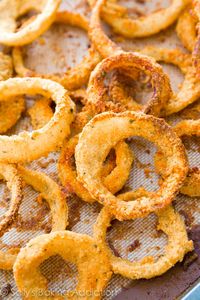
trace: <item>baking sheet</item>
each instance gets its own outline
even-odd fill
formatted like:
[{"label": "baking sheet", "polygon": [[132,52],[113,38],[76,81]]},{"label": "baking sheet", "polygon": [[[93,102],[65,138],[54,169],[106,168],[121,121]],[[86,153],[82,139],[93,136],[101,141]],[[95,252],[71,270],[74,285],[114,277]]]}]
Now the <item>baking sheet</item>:
[{"label": "baking sheet", "polygon": [[[89,43],[87,36],[82,30],[60,25],[53,25],[45,34],[30,45],[26,47],[27,56],[25,62],[31,68],[39,72],[47,73],[64,71],[66,66],[70,67],[78,63],[87,51]],[[194,282],[200,275],[200,262],[198,258],[194,263],[187,267],[184,263],[178,265],[163,276],[150,280],[133,281],[114,275],[104,295],[104,299],[128,299],[137,300],[146,299],[151,300],[166,299],[170,300],[176,298]],[[107,236],[107,241],[116,254],[131,260],[140,259],[146,255],[153,255],[158,258],[163,253],[166,242],[166,236],[155,231],[156,218],[153,214],[146,218],[120,223],[116,221]],[[3,236],[0,241],[0,249],[7,249],[14,246],[23,246],[31,238],[43,232],[48,232],[50,221],[49,210],[44,202],[41,206],[37,201],[38,194],[29,187],[25,187],[25,196],[21,206],[18,220],[12,229]],[[159,177],[154,173],[153,156],[156,150],[154,146],[142,139],[134,138],[130,144],[136,157],[129,180],[126,185],[126,189],[144,187],[151,191],[156,189]],[[76,267],[65,262],[60,258],[56,256],[43,263],[41,267],[43,273],[49,280],[49,288],[60,293],[74,288],[76,284]],[[70,224],[69,229],[77,232],[92,235],[92,228],[101,207],[98,203],[90,205],[80,200],[76,197],[68,197],[67,201],[70,208]],[[200,228],[200,203],[198,198],[191,198],[179,195],[175,201],[175,206],[186,219],[188,231],[195,240],[196,251],[200,254]],[[134,40],[127,40],[115,35],[107,28],[108,34],[128,51],[148,45],[154,45],[171,48],[182,47],[176,35],[173,26],[163,33],[150,38]],[[0,288],[3,299],[20,299],[13,278],[12,272],[0,271]],[[46,173],[58,182],[56,163],[59,153],[52,153],[46,158],[42,158],[30,164],[32,168]],[[134,6],[137,10],[131,9],[130,14],[148,13],[153,10],[168,6],[171,1],[146,1],[146,4],[138,4],[139,1],[119,1],[130,8]],[[89,10],[85,0],[62,1],[61,9],[77,10],[89,17]],[[187,143],[191,166],[200,167],[199,152],[199,142],[190,139]],[[175,92],[184,77],[176,67],[164,64],[163,67],[170,77]],[[9,194],[5,186],[1,184],[0,216],[4,213],[9,200]],[[23,119],[8,134],[12,134],[24,130],[31,130],[29,119],[25,114]],[[141,90],[136,96],[144,101],[149,96],[150,92]],[[170,118],[170,122],[175,123],[182,117],[178,115]],[[27,98],[27,107],[32,105],[33,99]],[[137,241],[134,251],[130,251],[130,246]]]}]

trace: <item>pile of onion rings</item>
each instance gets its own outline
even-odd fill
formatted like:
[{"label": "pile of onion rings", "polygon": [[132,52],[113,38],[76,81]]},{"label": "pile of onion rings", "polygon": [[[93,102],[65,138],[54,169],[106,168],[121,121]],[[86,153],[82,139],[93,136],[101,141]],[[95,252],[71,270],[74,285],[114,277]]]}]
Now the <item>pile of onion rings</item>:
[{"label": "pile of onion rings", "polygon": [[[51,232],[31,239],[23,247],[0,250],[0,269],[13,271],[17,287],[23,299],[101,299],[113,273],[135,280],[152,278],[161,275],[183,260],[186,253],[194,250],[193,241],[189,239],[184,221],[172,204],[178,193],[194,198],[200,196],[200,168],[189,166],[187,152],[184,146],[184,136],[199,138],[200,134],[200,111],[198,102],[200,95],[200,0],[173,0],[170,6],[141,17],[133,19],[128,14],[128,9],[115,0],[88,0],[90,12],[87,17],[77,11],[59,10],[60,0],[1,0],[0,8],[0,97],[0,179],[5,181],[11,194],[9,204],[0,219],[0,238],[14,226],[20,215],[19,209],[23,199],[23,188],[25,184],[31,186],[48,204],[51,217]],[[66,67],[63,74],[39,72],[30,69],[26,62],[24,46],[37,40],[42,43],[42,35],[54,24],[61,24],[83,29],[89,37],[88,54],[72,68]],[[157,259],[151,256],[147,256],[140,260],[131,262],[115,255],[106,242],[106,234],[112,220],[127,221],[148,216],[152,213],[158,217],[157,229],[163,231],[168,239],[164,254]],[[138,173],[132,173],[138,162],[131,146],[132,137],[139,137],[153,143],[157,148],[154,158],[155,170],[160,177],[158,190],[151,192],[142,187],[128,192],[126,184],[129,179],[137,180]],[[58,254],[65,260],[75,264],[78,270],[78,282],[76,288],[61,295],[48,290],[48,282],[38,268],[46,259]],[[126,51],[117,42],[120,38],[112,40],[113,35],[103,27],[102,21],[106,22],[114,33],[121,34],[124,39],[148,37],[161,32],[176,22],[175,30],[182,44],[187,49],[159,47],[145,41],[145,47],[138,48],[135,44],[132,51]],[[92,237],[75,232],[71,220],[75,219],[74,213],[79,204],[96,208],[95,201],[102,206],[95,224]],[[184,75],[184,79],[177,93],[172,91],[171,82],[160,62],[177,66]],[[137,82],[153,91],[149,100],[137,101]],[[47,168],[52,161],[58,166],[56,172],[32,170],[32,167]],[[18,127],[27,118],[31,123],[20,133]],[[184,109],[190,109],[194,103],[195,117],[185,113]],[[76,202],[71,210],[71,201]]]}]

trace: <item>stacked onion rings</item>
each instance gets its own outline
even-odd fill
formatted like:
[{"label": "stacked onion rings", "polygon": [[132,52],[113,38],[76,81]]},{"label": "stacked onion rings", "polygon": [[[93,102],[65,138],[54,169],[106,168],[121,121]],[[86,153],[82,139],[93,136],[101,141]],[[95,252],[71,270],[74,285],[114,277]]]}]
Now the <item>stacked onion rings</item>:
[{"label": "stacked onion rings", "polygon": [[[78,144],[76,148],[75,155],[78,178],[84,185],[91,195],[101,203],[106,206],[111,213],[119,220],[125,220],[145,216],[152,212],[162,208],[171,203],[178,192],[182,184],[186,177],[188,169],[188,164],[184,148],[180,140],[169,126],[162,120],[142,113],[126,112],[121,114],[107,113],[103,113],[93,118],[84,128],[80,135]],[[143,197],[134,201],[126,202],[119,200],[111,193],[107,189],[102,182],[101,175],[101,170],[103,162],[111,149],[121,140],[125,139],[134,135],[140,136],[153,142],[164,152],[167,159],[167,176],[157,193],[152,197]],[[93,163],[91,164],[91,159]]]},{"label": "stacked onion rings", "polygon": [[[49,205],[51,213],[52,221],[52,231],[65,230],[68,223],[68,208],[64,197],[58,185],[49,177],[43,173],[30,170],[19,165],[18,170],[20,175],[27,184],[33,187],[36,191],[40,192],[41,196],[46,200]],[[14,182],[10,182],[8,181],[8,185],[13,184],[13,195],[12,200],[9,211],[7,212],[6,217],[7,222],[4,221],[7,229],[6,223],[10,222],[11,226],[18,209],[19,205],[21,201],[21,181],[17,178],[13,178]],[[0,251],[0,269],[11,270],[13,266],[17,256],[16,254],[13,254],[7,251],[7,252]],[[11,180],[6,176],[10,176],[8,171],[13,172],[17,172],[14,170],[12,170],[13,167],[0,165],[1,169],[3,170],[5,169],[8,174],[5,175],[5,180]],[[20,190],[15,192],[16,187]],[[18,193],[17,197],[16,197],[15,193]],[[1,230],[1,222],[0,224],[0,229]],[[0,231],[0,235],[3,233]]]},{"label": "stacked onion rings", "polygon": [[[0,160],[8,161],[13,163],[18,162],[24,162],[31,161],[45,155],[61,146],[64,139],[70,132],[70,125],[74,117],[74,105],[64,88],[57,83],[50,80],[38,78],[14,78],[0,83],[0,101],[6,101],[9,97],[26,93],[35,95],[36,94],[40,94],[48,98],[51,97],[56,104],[56,109],[53,117],[43,128],[30,132],[32,133],[23,132],[16,136],[0,136]],[[42,147],[42,146],[46,139],[46,148]]]}]

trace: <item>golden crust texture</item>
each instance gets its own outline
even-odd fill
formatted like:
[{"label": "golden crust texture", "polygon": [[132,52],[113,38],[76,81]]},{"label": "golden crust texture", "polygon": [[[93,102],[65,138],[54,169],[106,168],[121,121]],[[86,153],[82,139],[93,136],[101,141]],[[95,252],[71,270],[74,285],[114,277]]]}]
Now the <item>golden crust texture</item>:
[{"label": "golden crust texture", "polygon": [[[112,166],[112,161],[108,158],[105,162],[102,167],[102,172],[101,176],[104,183],[108,190],[114,194],[121,190],[126,182],[129,176],[131,169],[133,161],[133,155],[127,144],[123,140],[114,147],[116,159],[116,166]],[[68,187],[71,192],[75,193],[83,200],[91,203],[96,201],[90,194],[80,181],[78,182],[76,169],[74,169],[73,162],[73,158],[76,146],[78,142],[78,136],[75,136],[65,143],[61,151],[60,157],[58,163],[58,174],[63,186]],[[111,163],[111,169],[109,168]]]},{"label": "golden crust texture", "polygon": [[[145,216],[152,212],[165,207],[173,201],[176,194],[177,194],[185,179],[188,171],[188,163],[184,147],[180,140],[170,127],[166,124],[164,120],[156,118],[152,116],[134,112],[125,112],[120,114],[110,113],[102,113],[93,118],[84,128],[80,135],[78,144],[75,151],[75,155],[78,178],[84,185],[85,187],[95,199],[107,207],[112,214],[119,220],[125,220]],[[111,193],[107,189],[102,182],[100,173],[102,164],[111,148],[118,142],[132,136],[139,136],[145,138],[154,143],[164,152],[167,159],[168,169],[167,177],[154,197],[145,197],[139,198],[135,201],[125,202],[118,199]],[[91,161],[93,162],[91,166]]]},{"label": "golden crust texture", "polygon": [[[16,283],[20,293],[24,296],[25,299],[38,299],[37,293],[32,293],[38,290],[43,296],[39,299],[81,299],[83,294],[83,299],[97,300],[101,298],[102,293],[108,282],[112,274],[108,257],[99,246],[97,242],[87,235],[83,235],[68,231],[57,231],[57,232],[46,235],[39,236],[33,239],[27,244],[25,248],[21,249],[14,266],[14,275]],[[49,296],[45,297],[48,283],[46,278],[40,272],[39,267],[42,262],[48,258],[57,254],[59,254],[64,259],[77,265],[78,273],[78,281],[76,289],[61,296],[52,292],[49,292]]]},{"label": "golden crust texture", "polygon": [[89,0],[90,5],[94,6],[101,2],[103,5],[101,14],[104,21],[108,23],[112,28],[115,32],[127,38],[144,37],[152,35],[157,33],[165,29],[174,23],[177,19],[186,6],[190,3],[190,0],[173,0],[171,4],[168,8],[162,9],[142,17],[135,19],[129,17],[126,9],[114,2],[110,0],[101,0],[93,1]]},{"label": "golden crust texture", "polygon": [[151,114],[158,116],[161,110],[166,104],[171,94],[171,89],[169,79],[162,70],[161,66],[156,63],[153,59],[142,54],[134,52],[122,52],[111,56],[105,59],[100,63],[99,63],[91,74],[89,82],[87,91],[88,95],[88,102],[93,106],[97,113],[101,112],[103,106],[105,106],[108,101],[107,91],[104,85],[104,81],[107,74],[112,71],[118,68],[127,69],[133,72],[133,76],[138,69],[151,76],[151,81],[154,91],[154,92],[150,100],[142,107],[142,111],[146,113]]},{"label": "golden crust texture", "polygon": [[[48,29],[54,20],[56,11],[61,1],[62,0],[45,0],[41,1],[33,0],[2,0],[0,3],[0,43],[11,46],[19,46],[24,45],[30,43]],[[25,26],[17,30],[17,18],[27,13],[33,9],[35,9],[40,12],[34,19]]]},{"label": "golden crust texture", "polygon": [[[45,199],[50,207],[52,223],[52,231],[65,230],[68,224],[68,207],[65,198],[60,189],[58,185],[49,177],[43,173],[30,170],[21,166],[18,166],[18,171],[20,175],[25,182],[27,184],[33,187],[37,191],[39,192],[43,199]],[[12,254],[8,251],[6,252],[0,251],[0,269],[8,270],[12,269],[17,256],[17,254]]]},{"label": "golden crust texture", "polygon": [[[0,161],[6,161],[14,163],[17,162],[24,162],[31,161],[45,155],[61,146],[63,141],[70,132],[70,125],[74,117],[74,104],[69,97],[65,89],[57,83],[50,80],[38,78],[14,78],[0,83],[0,101],[6,101],[12,96],[25,94],[25,93],[34,95],[39,94],[45,97],[50,98],[56,103],[56,109],[53,117],[43,128],[30,132],[23,132],[18,135],[10,136],[12,137],[4,136],[0,136]],[[45,143],[45,147],[41,146]]]},{"label": "golden crust texture", "polygon": [[[15,70],[19,76],[24,77],[28,76],[33,77],[40,77],[50,79],[58,82],[62,85],[69,90],[73,90],[79,88],[88,82],[89,78],[91,72],[94,68],[101,60],[100,54],[91,47],[88,49],[89,54],[83,58],[82,62],[81,62],[76,66],[67,71],[61,76],[54,74],[51,75],[39,74],[29,69],[24,66],[23,53],[23,49],[16,47],[13,51],[13,61]],[[62,12],[57,12],[54,22],[77,27],[81,28],[87,32],[88,30],[88,22],[86,18],[82,15],[67,11]]]},{"label": "golden crust texture", "polygon": [[[187,233],[184,222],[180,215],[174,210],[172,206],[168,206],[167,208],[160,210],[156,213],[158,220],[157,229],[165,233],[168,239],[168,243],[165,247],[165,253],[157,259],[151,256],[147,256],[140,260],[132,262],[126,259],[121,258],[114,255],[106,242],[106,232],[113,218],[105,206],[100,213],[94,226],[93,236],[100,244],[109,257],[112,267],[113,272],[131,279],[149,279],[153,277],[160,276],[172,267],[179,261],[182,261],[186,253],[193,250],[193,242],[188,240]],[[132,192],[128,198],[126,195],[124,201],[131,200],[139,196],[153,196],[153,194],[146,191]],[[118,196],[123,200],[123,194]]]},{"label": "golden crust texture", "polygon": [[[181,193],[187,195],[191,197],[199,197],[200,195],[200,169],[196,167],[194,168],[190,168],[185,181],[183,185],[180,190]],[[200,136],[200,120],[186,120],[179,122],[174,128],[175,131],[179,137],[186,136]],[[158,151],[155,156],[154,160],[156,169],[159,174],[164,178],[165,177],[167,172],[166,167],[166,161],[161,151]]]}]

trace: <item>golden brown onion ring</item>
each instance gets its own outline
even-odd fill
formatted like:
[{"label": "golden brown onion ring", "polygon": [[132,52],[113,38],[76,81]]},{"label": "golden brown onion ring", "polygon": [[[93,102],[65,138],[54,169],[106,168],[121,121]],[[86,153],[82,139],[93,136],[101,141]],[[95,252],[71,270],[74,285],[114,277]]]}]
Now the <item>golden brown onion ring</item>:
[{"label": "golden brown onion ring", "polygon": [[151,47],[147,47],[139,51],[143,54],[153,57],[157,61],[162,61],[166,63],[170,63],[180,68],[181,72],[186,76],[177,94],[173,93],[170,98],[169,101],[161,114],[164,115],[170,115],[174,113],[178,112],[183,109],[190,104],[196,101],[200,96],[200,87],[198,78],[192,63],[192,57],[188,54],[184,53],[178,49],[171,49]]},{"label": "golden brown onion ring", "polygon": [[[125,112],[120,114],[110,113],[103,113],[96,116],[86,125],[80,135],[78,144],[75,151],[75,155],[78,178],[93,197],[99,202],[106,206],[109,210],[117,219],[122,220],[130,219],[138,217],[142,217],[148,214],[164,207],[173,201],[186,177],[188,170],[188,163],[183,144],[171,128],[165,121],[146,114],[133,112]],[[126,202],[120,200],[111,193],[107,189],[102,182],[101,175],[101,171],[102,165],[109,152],[118,142],[132,136],[139,136],[145,138],[154,143],[164,152],[167,159],[167,164],[168,176],[163,182],[159,190],[156,192],[154,197],[143,197],[134,201]]]},{"label": "golden brown onion ring", "polygon": [[[121,190],[128,179],[133,161],[133,156],[132,152],[127,144],[123,140],[114,147],[116,158],[116,168],[115,165],[111,171],[108,165],[110,164],[109,160],[105,162],[102,166],[102,171],[101,176],[104,183],[110,192],[114,194]],[[83,200],[91,203],[96,201],[84,187],[81,182],[78,181],[76,169],[74,169],[73,160],[76,145],[77,145],[79,137],[75,136],[65,143],[61,151],[60,157],[58,163],[58,172],[62,185],[68,187],[71,192],[75,193]]]},{"label": "golden brown onion ring", "polygon": [[[113,218],[105,206],[101,211],[94,227],[94,237],[100,244],[109,256],[113,272],[132,279],[147,279],[161,275],[175,265],[178,261],[182,261],[186,253],[193,250],[193,242],[188,240],[187,233],[184,222],[180,215],[174,210],[172,206],[168,206],[168,207],[158,211],[156,214],[158,218],[157,230],[160,230],[165,233],[168,239],[168,243],[165,247],[165,254],[164,254],[156,260],[151,256],[147,256],[140,260],[131,262],[126,259],[124,259],[115,256],[109,248],[106,242],[106,235],[107,229],[110,225],[111,221]],[[143,196],[150,197],[154,194],[146,191],[137,191],[131,193],[128,198],[126,194],[124,199],[122,194],[118,196],[125,201],[136,199]]]},{"label": "golden brown onion ring", "polygon": [[[81,299],[79,298],[95,300],[100,299],[103,291],[111,277],[112,274],[109,260],[107,256],[93,239],[87,235],[84,235],[68,231],[59,231],[53,233],[39,236],[33,239],[27,244],[25,248],[21,249],[14,266],[14,276],[19,291],[24,297],[30,300],[41,298],[39,299]],[[48,291],[48,285],[47,279],[41,274],[39,267],[41,263],[50,257],[57,254],[60,255],[65,261],[77,264],[78,274],[78,283],[76,289],[68,292],[64,295],[55,294],[55,293]],[[45,297],[46,293],[49,292],[49,296]],[[42,297],[37,296],[42,294]]]},{"label": "golden brown onion ring", "polygon": [[173,0],[171,4],[168,8],[162,9],[143,17],[136,19],[131,19],[128,15],[127,11],[120,6],[115,3],[113,4],[111,0],[101,0],[93,1],[89,0],[90,4],[97,5],[101,2],[104,6],[102,9],[102,17],[112,28],[115,32],[127,38],[142,37],[150,36],[159,32],[165,29],[174,23],[179,16],[183,10],[190,2],[190,0]]},{"label": "golden brown onion ring", "polygon": [[24,162],[31,161],[45,155],[61,146],[63,141],[70,132],[70,125],[74,117],[74,104],[69,97],[65,89],[57,83],[50,80],[38,78],[13,78],[0,83],[0,101],[8,101],[9,97],[25,94],[25,93],[33,95],[40,94],[45,97],[50,98],[56,103],[56,109],[53,118],[41,129],[30,132],[23,132],[18,135],[10,136],[0,136],[0,161],[4,160],[12,163],[19,162]]},{"label": "golden brown onion ring", "polygon": [[107,74],[112,71],[116,69],[120,68],[131,71],[135,74],[135,70],[139,70],[144,72],[146,74],[151,76],[151,81],[154,91],[152,96],[148,103],[143,107],[142,111],[146,113],[152,114],[158,116],[161,110],[166,104],[171,94],[171,89],[169,79],[167,75],[163,71],[160,65],[159,65],[151,58],[135,52],[121,52],[105,59],[99,63],[91,74],[89,82],[87,91],[88,95],[88,102],[93,105],[94,109],[98,113],[102,111],[102,107],[105,106],[107,101],[108,101],[107,90],[104,85],[104,81]]},{"label": "golden brown onion ring", "polygon": [[[42,198],[46,200],[50,208],[51,213],[52,225],[52,231],[65,230],[68,224],[68,207],[66,203],[66,199],[62,193],[60,187],[49,177],[43,173],[34,171],[23,167],[18,165],[19,172],[25,182],[32,187],[41,194]],[[17,256],[17,254],[12,254],[7,251],[7,252],[0,251],[0,269],[8,270],[12,269]]]},{"label": "golden brown onion ring", "polygon": [[[73,90],[79,88],[88,82],[89,78],[91,72],[94,68],[101,60],[101,58],[97,51],[95,51],[92,46],[89,49],[89,54],[83,58],[82,62],[73,68],[67,71],[61,76],[54,74],[51,75],[39,74],[29,69],[24,66],[23,53],[23,49],[16,47],[13,51],[13,61],[15,70],[19,76],[24,77],[28,76],[33,77],[39,77],[51,79],[60,83],[69,90]],[[88,21],[83,15],[67,11],[63,12],[59,12],[56,14],[55,23],[59,23],[78,27],[88,32]]]},{"label": "golden brown onion ring", "polygon": [[[0,43],[11,46],[19,46],[24,45],[30,43],[47,30],[55,19],[55,14],[61,1],[62,0],[43,0],[45,1],[29,0],[2,0],[0,3]],[[21,17],[27,13],[32,10],[36,10],[40,13],[29,23],[25,26],[16,31],[17,27],[17,18]]]},{"label": "golden brown onion ring", "polygon": [[[190,168],[190,169],[182,187],[181,186],[180,192],[191,197],[199,197],[200,195],[200,169],[198,168]],[[181,137],[185,135],[188,136],[200,136],[200,120],[185,120],[180,122],[173,128],[178,136]],[[160,175],[164,178],[165,178],[167,172],[166,167],[166,161],[161,151],[158,151],[155,156],[154,160],[156,169]]]}]

